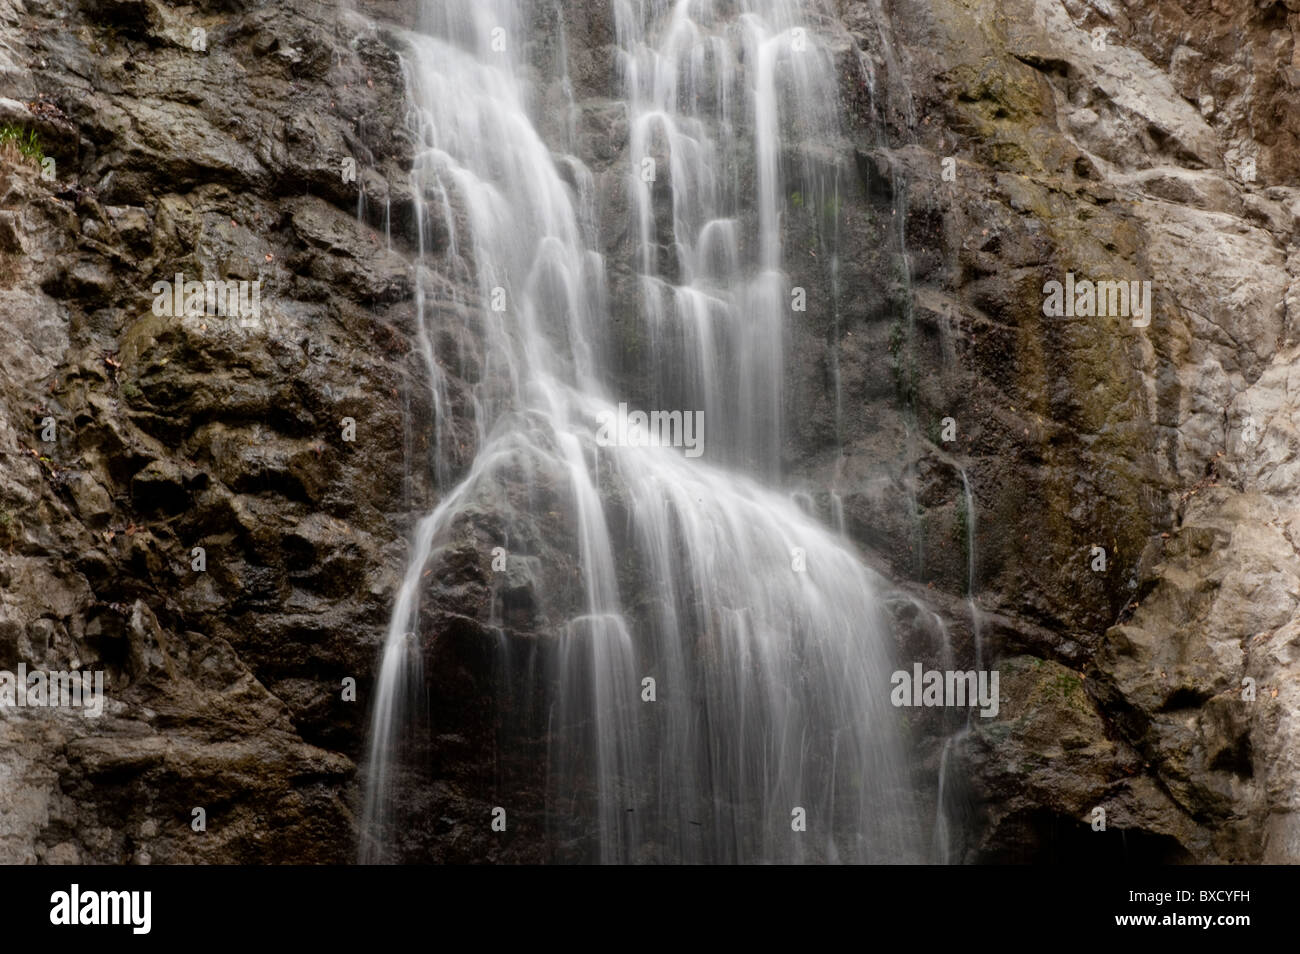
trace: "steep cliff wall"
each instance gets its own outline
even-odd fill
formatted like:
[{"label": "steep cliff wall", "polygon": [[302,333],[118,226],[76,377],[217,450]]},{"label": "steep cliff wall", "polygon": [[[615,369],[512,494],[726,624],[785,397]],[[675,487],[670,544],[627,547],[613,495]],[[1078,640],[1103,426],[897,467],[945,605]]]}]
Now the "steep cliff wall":
[{"label": "steep cliff wall", "polygon": [[[147,0],[86,2],[0,4],[0,120],[37,131],[52,168],[8,154],[1,180],[0,317],[9,352],[0,377],[0,667],[106,670],[108,706],[99,720],[75,710],[7,711],[2,725],[4,861],[347,861],[355,856],[352,792],[369,676],[400,568],[411,511],[429,492],[420,467],[408,485],[406,461],[424,452],[427,390],[410,359],[410,256],[384,246],[385,181],[404,182],[403,79],[392,49],[336,8],[313,3],[167,5]],[[261,320],[247,327],[233,317],[194,319],[155,314],[153,284],[183,280],[261,281]],[[359,704],[342,700],[345,677],[361,682]],[[193,830],[194,807],[206,810],[206,833]],[[355,183],[341,173],[347,157],[360,169]],[[344,418],[355,420],[356,441],[344,441]],[[206,569],[194,570],[195,547],[204,548]]]},{"label": "steep cliff wall", "polygon": [[[810,307],[790,327],[785,468],[896,582],[901,653],[931,658],[936,634],[916,599],[940,611],[966,664],[975,655],[967,588],[978,606],[983,653],[1002,669],[1002,711],[953,743],[961,861],[1134,856],[1158,860],[1295,861],[1300,554],[1296,548],[1296,344],[1300,7],[1293,3],[839,0],[817,26],[833,38],[842,79],[843,179],[829,205],[792,192],[785,213],[793,280],[808,288]],[[0,859],[8,861],[350,861],[356,852],[357,777],[371,682],[414,517],[435,502],[429,400],[413,324],[414,212],[399,40],[342,6],[309,2],[168,4],[152,0],[0,0],[0,123],[38,131],[52,171],[12,150],[0,153],[0,328],[10,345],[0,376],[0,668],[106,669],[110,701],[103,716],[6,710],[0,720]],[[509,692],[490,618],[504,613],[507,657],[524,673],[572,574],[563,524],[536,501],[494,501],[472,510],[425,593],[431,729],[411,742],[428,771],[408,804],[403,857],[440,860],[565,858],[567,847],[539,844],[544,789],[536,699]],[[574,150],[594,174],[626,391],[639,387],[624,184],[629,134],[614,84],[610,5],[597,1],[537,6],[527,41],[545,133],[561,149],[567,76],[576,107]],[[1042,287],[1066,277],[1151,281],[1153,318],[1045,317]],[[155,281],[261,281],[260,324],[155,315]],[[535,569],[499,582],[487,569],[499,508],[533,506]],[[933,796],[945,725],[917,720],[918,783]],[[477,819],[507,796],[525,833],[491,841]],[[413,24],[414,3],[356,4],[373,20]],[[450,311],[440,332],[462,349],[477,345]],[[448,440],[455,472],[473,456],[472,433]],[[461,369],[447,367],[450,402],[465,401]],[[1106,810],[1110,839],[1087,828],[1096,807]],[[193,808],[206,809],[207,832],[192,830]]]},{"label": "steep cliff wall", "polygon": [[[912,446],[926,552],[921,575],[942,589],[962,591],[963,528],[976,527],[976,598],[1002,659],[1004,710],[963,739],[961,764],[974,778],[965,859],[1040,860],[1069,855],[1219,861],[1295,860],[1294,622],[1296,611],[1294,368],[1297,355],[1296,35],[1300,21],[1295,4],[1005,2],[937,2],[884,4],[845,4],[845,21],[877,71],[889,131],[887,148],[870,149],[873,174],[892,182],[910,256],[915,392],[904,396],[926,441],[903,440],[908,423],[886,414],[886,434],[849,444],[860,488],[877,460]],[[1150,324],[1121,317],[1045,317],[1043,285],[1069,273],[1095,280],[1150,280],[1154,302]],[[888,507],[895,494],[858,492],[845,501],[850,520],[870,545],[882,530],[900,576],[916,558],[916,537]],[[886,336],[883,319],[853,334],[865,362]],[[1086,823],[1098,807],[1128,841],[1096,837]],[[970,474],[977,519],[962,513],[959,467]],[[945,444],[937,422],[955,418],[958,440]],[[942,158],[955,158],[955,182],[943,181]]]}]

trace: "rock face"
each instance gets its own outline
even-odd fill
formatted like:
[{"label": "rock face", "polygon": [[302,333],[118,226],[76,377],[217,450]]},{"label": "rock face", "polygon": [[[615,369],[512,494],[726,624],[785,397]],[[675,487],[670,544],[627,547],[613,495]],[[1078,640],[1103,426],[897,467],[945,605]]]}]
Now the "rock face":
[{"label": "rock face", "polygon": [[[5,710],[0,726],[3,775],[0,859],[12,862],[350,861],[355,857],[353,794],[365,704],[344,699],[344,679],[356,680],[363,701],[402,561],[410,512],[429,495],[422,468],[406,468],[426,451],[427,388],[411,354],[411,256],[385,243],[382,218],[410,208],[385,183],[403,181],[410,154],[401,115],[404,81],[391,47],[343,12],[313,4],[170,6],[148,0],[40,4],[0,3],[0,91],[6,120],[37,130],[52,168],[7,155],[0,176],[0,324],[9,347],[0,383],[0,669],[105,670],[108,704],[98,720],[75,710]],[[157,282],[172,282],[260,282],[260,315],[255,318],[159,314]],[[207,831],[195,831],[197,807],[204,810]]]},{"label": "rock face", "polygon": [[[895,3],[882,27],[879,4],[846,4],[845,22],[875,70],[888,147],[864,148],[877,193],[892,196],[910,258],[911,311],[900,322],[914,388],[899,395],[906,415],[873,412],[889,432],[846,447],[847,467],[864,476],[888,448],[915,447],[916,462],[886,491],[849,493],[844,507],[866,543],[891,553],[899,577],[912,565],[937,587],[961,592],[965,535],[975,527],[975,598],[1004,676],[1001,716],[960,736],[951,757],[970,781],[959,860],[1040,860],[1089,856],[1221,862],[1297,860],[1294,814],[1297,747],[1293,700],[1296,597],[1294,388],[1297,226],[1295,57],[1300,10],[1293,5],[1029,2],[963,3]],[[1116,314],[1046,317],[1044,283],[1078,280],[1150,280],[1154,299],[1149,323]],[[888,506],[913,479],[918,530]],[[958,468],[964,469],[975,495],[974,520],[965,511]],[[1099,807],[1122,840],[1093,831],[1090,823]],[[957,441],[934,440],[944,417],[955,419]],[[886,330],[870,323],[853,337],[881,343]],[[955,181],[943,181],[943,157],[955,159]]]},{"label": "rock face", "polygon": [[[942,860],[1300,861],[1300,691],[1298,410],[1300,5],[1050,0],[841,0],[816,16],[840,63],[844,134],[835,263],[817,249],[818,220],[799,196],[784,210],[791,272],[813,303],[789,331],[784,465],[789,479],[893,578],[901,655],[930,662],[943,658],[934,610],[962,667],[980,657],[1002,673],[999,715],[952,726],[937,714],[914,722],[919,787],[933,803],[942,776],[949,837]],[[28,862],[346,862],[355,859],[369,691],[413,525],[474,456],[469,427],[432,444],[432,412],[412,300],[418,247],[399,39],[342,6],[295,0],[171,5],[155,0],[0,0],[0,122],[36,130],[53,167],[0,151],[0,439],[0,668],[105,670],[105,713],[0,708],[0,860]],[[547,500],[476,500],[423,595],[428,718],[410,753],[427,768],[405,806],[399,858],[468,861],[582,857],[580,847],[515,834],[543,828],[545,783],[539,697],[517,690],[551,624],[546,611],[573,598],[572,550]],[[609,3],[538,4],[529,45],[544,130],[560,152],[565,79],[575,98],[572,148],[593,173],[626,389],[637,389],[624,182],[629,132],[616,91]],[[1151,316],[1044,314],[1044,283],[1079,279],[1151,282]],[[156,282],[260,282],[257,320],[168,314]],[[495,524],[529,528],[505,582],[487,571]],[[472,353],[477,343],[453,309],[436,316],[439,353]],[[444,369],[449,406],[465,407],[469,361]],[[481,820],[503,799],[514,807],[509,837],[491,838]],[[414,2],[366,5],[379,22],[415,23]]]}]

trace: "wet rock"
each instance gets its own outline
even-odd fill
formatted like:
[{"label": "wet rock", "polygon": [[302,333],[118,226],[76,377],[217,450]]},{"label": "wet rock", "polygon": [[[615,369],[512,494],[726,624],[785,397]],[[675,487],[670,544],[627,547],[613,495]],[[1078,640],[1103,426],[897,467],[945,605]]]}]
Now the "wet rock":
[{"label": "wet rock", "polygon": [[[387,309],[410,308],[409,249],[393,252],[356,218],[357,186],[339,175],[341,157],[353,155],[376,193],[399,192],[410,156],[402,134],[400,61],[349,12],[286,5],[248,10],[182,11],[146,0],[89,0],[63,10],[33,4],[1,21],[32,42],[0,42],[0,117],[37,132],[56,163],[52,182],[33,164],[0,168],[0,331],[11,344],[0,385],[0,664],[55,662],[105,670],[109,700],[99,721],[66,711],[43,723],[5,709],[0,773],[22,783],[6,786],[0,858],[44,862],[342,861],[354,858],[355,755],[362,751],[365,699],[344,704],[335,690],[345,674],[366,682],[391,601],[413,501],[430,499],[426,476],[405,477],[403,419],[427,412],[419,362],[403,363],[414,326]],[[153,284],[179,274],[187,280],[261,280],[264,323],[247,330],[222,317],[155,314]],[[32,425],[49,415],[58,421],[58,445],[42,446]],[[189,827],[191,808],[207,803],[209,832],[201,839]],[[298,256],[326,294],[306,286],[284,264]],[[341,442],[339,420],[357,420],[356,446]]]},{"label": "wet rock", "polygon": [[[885,89],[868,104],[891,146],[862,178],[876,218],[906,216],[913,310],[881,308],[888,334],[844,320],[838,360],[843,390],[865,409],[846,418],[844,459],[813,470],[812,484],[838,481],[850,530],[904,575],[960,595],[968,584],[967,533],[975,535],[975,599],[1003,656],[1003,685],[1035,696],[1035,713],[982,726],[953,745],[974,780],[964,802],[971,839],[956,849],[967,861],[1108,857],[1088,821],[1096,806],[1151,860],[1253,861],[1291,858],[1293,808],[1271,767],[1291,765],[1296,745],[1285,715],[1286,656],[1255,648],[1284,644],[1296,613],[1296,562],[1286,502],[1295,491],[1294,234],[1287,170],[1294,164],[1296,93],[1259,62],[1289,62],[1297,33],[1293,15],[1225,4],[1194,15],[1172,3],[1095,5],[1027,0],[1006,5],[906,4],[881,25],[870,3],[849,4],[843,20]],[[1069,271],[1081,277],[1151,279],[1155,304],[1149,325],[1115,319],[1043,320],[1043,284]],[[1085,676],[1069,697],[1024,685],[1025,654]],[[876,230],[846,230],[848,275]],[[906,169],[907,194],[890,196],[882,169]],[[960,502],[959,467],[974,487],[974,521]],[[1074,749],[1100,752],[1095,766],[1069,765]],[[1105,574],[1088,568],[1096,546],[1108,554]],[[815,367],[821,341],[809,338],[803,367]],[[1245,704],[1246,678],[1269,688]],[[868,303],[850,300],[842,314],[871,313]],[[938,175],[948,156],[956,158],[953,182]],[[939,436],[943,419],[956,422],[956,440]],[[870,390],[892,375],[895,396]],[[916,499],[914,514],[893,504]],[[859,148],[879,155],[875,137]]]}]

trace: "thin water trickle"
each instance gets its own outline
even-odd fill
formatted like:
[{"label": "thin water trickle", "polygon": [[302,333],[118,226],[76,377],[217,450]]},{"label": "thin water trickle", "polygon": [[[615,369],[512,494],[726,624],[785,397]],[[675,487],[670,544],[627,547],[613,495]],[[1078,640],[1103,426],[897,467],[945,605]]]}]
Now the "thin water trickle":
[{"label": "thin water trickle", "polygon": [[976,537],[977,529],[975,500],[967,473],[963,468],[960,472],[963,486],[963,504],[965,516],[965,531],[967,547],[967,603],[971,615],[972,635],[976,671],[983,670],[983,643],[980,611],[976,600],[977,564]]},{"label": "thin water trickle", "polygon": [[970,731],[969,725],[945,738],[941,752],[938,773],[938,782],[934,824],[936,861],[941,864],[952,864],[952,826],[948,802],[950,798],[949,764],[953,745],[961,743]]},{"label": "thin water trickle", "polygon": [[[934,828],[935,835],[934,850],[939,863],[952,864],[953,814],[950,774],[950,759],[953,746],[962,742],[970,732],[974,717],[971,710],[967,710],[962,728],[949,732],[942,746],[939,763]],[[984,652],[980,612],[975,596],[977,581],[976,504],[968,474],[963,467],[960,471],[963,495],[960,505],[964,518],[967,572],[967,603],[971,618],[971,634],[976,674],[984,670]],[[947,627],[936,613],[934,617],[942,635],[944,668],[952,668],[954,656]]]}]

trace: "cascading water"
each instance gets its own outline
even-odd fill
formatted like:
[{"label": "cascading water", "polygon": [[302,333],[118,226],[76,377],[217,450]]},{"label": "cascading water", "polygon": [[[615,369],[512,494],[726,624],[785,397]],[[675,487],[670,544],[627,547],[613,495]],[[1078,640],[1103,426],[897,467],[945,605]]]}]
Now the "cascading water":
[{"label": "cascading water", "polygon": [[[704,414],[706,454],[696,458],[667,446],[604,446],[595,435],[621,401],[608,333],[607,268],[591,212],[593,177],[577,158],[554,156],[530,116],[529,72],[519,52],[525,15],[510,0],[447,0],[430,7],[405,56],[418,150],[411,183],[422,205],[421,241],[435,223],[447,237],[438,255],[421,253],[416,299],[435,412],[435,473],[445,494],[415,530],[411,558],[388,628],[376,690],[363,831],[363,859],[383,860],[402,740],[420,685],[416,641],[422,588],[460,513],[498,498],[507,482],[545,482],[567,498],[582,600],[548,635],[547,814],[556,825],[575,813],[594,834],[592,858],[601,861],[917,861],[923,856],[895,709],[889,705],[891,663],[878,579],[841,540],[773,485],[779,476],[784,338],[791,300],[781,220],[788,189],[818,203],[835,184],[836,98],[831,58],[794,0],[614,0],[619,73],[626,94],[633,282],[648,374],[636,404]],[[449,446],[453,413],[442,366],[476,362],[472,408],[478,453],[453,485]],[[434,325],[449,312],[462,313],[482,355],[446,354]],[[630,560],[637,566],[638,593],[620,587],[617,567]],[[447,275],[468,280],[478,298],[457,302]],[[648,705],[640,695],[646,674],[657,679],[659,699]]]}]

